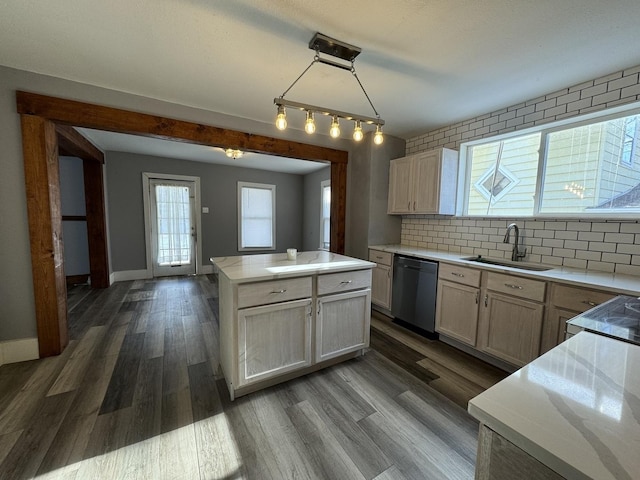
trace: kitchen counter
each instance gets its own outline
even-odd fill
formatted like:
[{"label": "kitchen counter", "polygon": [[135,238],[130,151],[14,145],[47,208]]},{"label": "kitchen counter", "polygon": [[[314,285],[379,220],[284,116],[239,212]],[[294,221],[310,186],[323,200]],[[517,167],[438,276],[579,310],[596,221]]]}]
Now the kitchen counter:
[{"label": "kitchen counter", "polygon": [[595,288],[618,294],[640,296],[640,278],[635,276],[603,272],[597,272],[565,267],[558,267],[549,265],[550,270],[542,271],[533,271],[510,267],[479,263],[462,259],[473,255],[461,253],[453,253],[434,250],[423,249],[397,244],[399,245],[386,245],[368,246],[372,249],[437,261],[468,266],[480,269],[512,274],[549,281],[553,281],[575,286]]},{"label": "kitchen counter", "polygon": [[627,343],[586,332],[581,332],[471,400],[468,409],[469,413],[489,428],[557,473],[567,478],[628,479],[637,478],[640,471],[640,375],[637,370],[640,363],[640,347]]},{"label": "kitchen counter", "polygon": [[224,257],[211,257],[210,260],[218,270],[222,273],[233,283],[241,283],[266,280],[271,280],[323,273],[329,273],[373,268],[377,264],[366,261],[325,251],[310,251],[308,252],[298,252],[296,260],[288,260],[286,253],[265,254]]}]

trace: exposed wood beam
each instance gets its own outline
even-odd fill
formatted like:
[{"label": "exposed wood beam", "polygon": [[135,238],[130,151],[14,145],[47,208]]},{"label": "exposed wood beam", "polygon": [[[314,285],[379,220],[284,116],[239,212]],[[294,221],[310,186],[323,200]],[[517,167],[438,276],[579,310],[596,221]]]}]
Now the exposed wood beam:
[{"label": "exposed wood beam", "polygon": [[43,117],[53,121],[57,124],[76,126],[185,142],[216,147],[231,147],[253,152],[317,161],[329,161],[335,163],[348,163],[348,152],[339,150],[242,132],[206,125],[103,106],[20,91],[16,91],[18,113]]},{"label": "exposed wood beam", "polygon": [[28,115],[21,115],[21,122],[23,142],[23,151],[29,223],[33,284],[40,357],[60,354],[68,342],[66,291],[66,281],[63,268],[62,221],[60,199],[57,137],[54,124],[45,119]]},{"label": "exposed wood beam", "polygon": [[66,125],[56,125],[56,131],[58,135],[58,143],[60,150],[64,155],[73,156],[85,160],[98,162],[104,164],[104,153],[96,147],[83,136],[78,131],[71,127]]},{"label": "exposed wood beam", "polygon": [[83,159],[83,166],[84,190],[87,227],[87,233],[91,282],[92,288],[109,288],[108,253],[105,204],[103,170],[103,165],[95,160]]}]

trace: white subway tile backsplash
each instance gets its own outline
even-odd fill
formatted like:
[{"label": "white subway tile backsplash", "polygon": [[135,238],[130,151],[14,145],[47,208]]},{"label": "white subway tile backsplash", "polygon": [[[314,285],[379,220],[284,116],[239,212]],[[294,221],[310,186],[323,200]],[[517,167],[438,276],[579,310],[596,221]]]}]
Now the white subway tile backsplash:
[{"label": "white subway tile backsplash", "polygon": [[[442,147],[459,148],[461,142],[495,135],[585,113],[640,100],[640,66],[636,66],[591,80],[504,108],[442,127],[407,140],[406,154]],[[528,248],[527,261],[635,275],[640,275],[640,223],[627,221],[579,220],[532,220],[518,220],[523,248]],[[502,240],[507,225],[514,220],[509,218],[491,219],[441,217],[433,215],[402,217],[401,243],[432,249],[509,258],[513,243],[503,244]]]}]

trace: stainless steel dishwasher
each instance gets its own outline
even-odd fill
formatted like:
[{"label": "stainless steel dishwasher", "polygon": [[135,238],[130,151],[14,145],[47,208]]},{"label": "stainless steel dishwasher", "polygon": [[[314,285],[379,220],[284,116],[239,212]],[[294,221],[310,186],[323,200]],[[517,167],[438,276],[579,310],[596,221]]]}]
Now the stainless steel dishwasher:
[{"label": "stainless steel dishwasher", "polygon": [[438,263],[421,259],[399,255],[394,255],[394,262],[392,292],[392,306],[391,311],[396,320],[406,323],[410,327],[415,327],[417,332],[432,338],[436,337],[435,328],[436,293],[438,269]]}]

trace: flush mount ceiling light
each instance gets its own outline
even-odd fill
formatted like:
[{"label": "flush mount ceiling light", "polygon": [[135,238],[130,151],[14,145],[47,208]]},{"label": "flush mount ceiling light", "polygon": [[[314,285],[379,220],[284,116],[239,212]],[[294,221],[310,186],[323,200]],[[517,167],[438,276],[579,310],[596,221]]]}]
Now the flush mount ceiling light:
[{"label": "flush mount ceiling light", "polygon": [[[315,51],[316,53],[311,63],[285,91],[278,97],[274,99],[274,103],[277,107],[277,114],[275,124],[278,129],[283,130],[287,128],[286,107],[307,112],[304,127],[305,131],[310,134],[314,133],[316,129],[314,113],[331,116],[330,136],[336,138],[340,136],[339,118],[354,122],[353,140],[361,141],[364,136],[361,124],[375,125],[374,143],[378,145],[382,144],[384,139],[382,129],[385,122],[381,119],[370,98],[356,73],[354,64],[356,58],[361,52],[360,48],[326,36],[320,33],[316,33],[309,43],[309,48]],[[307,72],[315,63],[320,63],[345,70],[350,71],[356,80],[376,116],[370,117],[336,110],[304,103],[287,100],[284,97],[291,89]],[[348,61],[350,65],[319,57],[321,53]]]},{"label": "flush mount ceiling light", "polygon": [[235,159],[241,158],[243,156],[243,152],[241,150],[228,148],[224,150],[227,157]]}]

